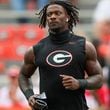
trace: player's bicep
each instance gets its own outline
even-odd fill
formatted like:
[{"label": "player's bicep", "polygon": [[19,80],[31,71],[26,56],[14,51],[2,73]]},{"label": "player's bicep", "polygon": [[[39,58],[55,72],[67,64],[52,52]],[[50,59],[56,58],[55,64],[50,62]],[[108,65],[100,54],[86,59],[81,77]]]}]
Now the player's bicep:
[{"label": "player's bicep", "polygon": [[100,65],[97,59],[97,55],[95,47],[89,42],[87,42],[86,45],[86,71],[89,76],[95,75],[98,74],[102,74],[102,70]]},{"label": "player's bicep", "polygon": [[34,63],[35,55],[34,57],[33,49],[31,48],[25,53],[24,58],[24,60],[20,73],[27,77],[31,77],[33,73],[34,73],[36,69],[36,65]]},{"label": "player's bicep", "polygon": [[89,77],[90,76],[98,74],[102,74],[102,70],[100,65],[98,61],[97,60],[95,61],[87,61],[86,64],[86,71]]}]

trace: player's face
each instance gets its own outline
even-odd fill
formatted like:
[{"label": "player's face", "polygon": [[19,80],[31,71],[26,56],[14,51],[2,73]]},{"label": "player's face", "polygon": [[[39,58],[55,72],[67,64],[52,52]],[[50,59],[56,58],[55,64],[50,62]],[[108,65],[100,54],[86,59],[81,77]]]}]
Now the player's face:
[{"label": "player's face", "polygon": [[62,31],[68,29],[68,24],[67,19],[69,18],[66,11],[62,6],[55,4],[48,6],[46,14],[47,23],[50,30],[57,30]]}]

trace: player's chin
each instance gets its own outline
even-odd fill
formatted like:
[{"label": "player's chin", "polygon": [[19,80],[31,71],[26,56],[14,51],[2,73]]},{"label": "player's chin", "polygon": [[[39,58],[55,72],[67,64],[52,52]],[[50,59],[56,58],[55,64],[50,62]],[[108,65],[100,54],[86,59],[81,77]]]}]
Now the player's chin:
[{"label": "player's chin", "polygon": [[56,29],[60,27],[57,23],[50,23],[49,26],[50,29]]},{"label": "player's chin", "polygon": [[49,30],[56,31],[57,31],[61,28],[57,26],[53,26],[49,28],[51,29]]}]

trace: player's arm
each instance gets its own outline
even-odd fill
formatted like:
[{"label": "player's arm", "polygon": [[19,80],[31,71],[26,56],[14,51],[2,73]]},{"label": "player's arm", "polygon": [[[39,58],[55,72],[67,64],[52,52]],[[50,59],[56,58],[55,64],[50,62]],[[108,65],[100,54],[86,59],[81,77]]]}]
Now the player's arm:
[{"label": "player's arm", "polygon": [[[89,89],[97,89],[101,87],[103,83],[103,79],[102,70],[100,65],[97,59],[97,56],[95,48],[91,43],[87,41],[86,44],[86,70],[88,77],[86,80],[87,81],[85,86],[87,86],[84,88]],[[83,84],[83,81],[82,82]]]},{"label": "player's arm", "polygon": [[101,87],[103,82],[102,70],[100,65],[97,59],[97,56],[96,51],[94,47],[91,43],[87,42],[86,45],[86,70],[85,70],[87,74],[88,78],[87,76],[87,79],[76,79],[72,76],[66,75],[62,74],[64,75],[60,75],[62,78],[62,83],[65,88],[66,89],[75,90],[80,88],[83,89],[97,89]]},{"label": "player's arm", "polygon": [[24,62],[21,68],[19,78],[19,85],[22,91],[28,100],[30,96],[34,95],[32,82],[31,81],[31,77],[35,71],[36,69],[36,67],[34,63],[34,59],[35,59],[34,55],[33,48],[31,48],[25,53],[24,58]]},{"label": "player's arm", "polygon": [[96,51],[94,47],[90,42],[86,42],[86,66],[85,64],[86,68],[85,70],[86,72],[88,77],[86,78],[88,79],[76,79],[72,76],[66,75],[61,74],[63,75],[59,75],[62,77],[62,81],[63,85],[66,89],[75,90],[80,88],[83,89],[97,89],[101,87],[103,82],[103,78],[102,71],[101,67],[97,59],[97,56]]}]

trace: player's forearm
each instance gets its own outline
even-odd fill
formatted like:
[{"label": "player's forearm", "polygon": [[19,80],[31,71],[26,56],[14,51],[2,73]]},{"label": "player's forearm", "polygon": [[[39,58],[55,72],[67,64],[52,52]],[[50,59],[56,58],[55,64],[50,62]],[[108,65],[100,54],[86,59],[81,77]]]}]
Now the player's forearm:
[{"label": "player's forearm", "polygon": [[86,89],[97,89],[101,87],[103,83],[103,78],[101,74],[96,74],[98,75],[91,76],[87,78],[87,82],[88,82]]},{"label": "player's forearm", "polygon": [[102,86],[103,82],[103,74],[102,69],[98,61],[97,60],[95,61],[90,61],[88,62],[86,67],[86,71],[88,75],[88,78],[85,80],[87,80],[87,84],[86,89],[98,89]]},{"label": "player's forearm", "polygon": [[91,76],[86,79],[83,79],[79,80],[80,88],[88,89],[92,90],[93,89],[97,89],[101,87],[103,83],[103,78],[101,74],[96,74],[98,75]]},{"label": "player's forearm", "polygon": [[34,94],[33,89],[33,87],[32,83],[31,78],[29,78],[22,74],[20,74],[19,77],[19,86],[22,92],[23,92],[27,99],[32,95]]}]

